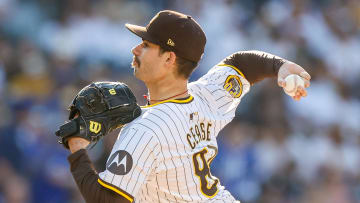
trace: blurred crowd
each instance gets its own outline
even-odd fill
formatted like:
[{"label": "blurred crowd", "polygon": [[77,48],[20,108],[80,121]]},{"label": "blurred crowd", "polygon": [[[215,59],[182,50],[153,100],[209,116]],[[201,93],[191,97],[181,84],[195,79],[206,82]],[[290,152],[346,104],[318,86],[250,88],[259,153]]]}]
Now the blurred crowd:
[{"label": "blurred crowd", "polygon": [[[246,203],[345,203],[360,202],[360,4],[360,0],[210,0],[74,0],[0,0],[0,203],[32,203],[83,202],[70,173],[66,157],[70,154],[57,143],[54,132],[67,118],[67,108],[76,93],[83,87],[93,81],[111,80],[125,82],[131,87],[141,105],[146,104],[143,96],[147,91],[144,85],[132,76],[130,64],[132,57],[131,48],[141,41],[124,28],[126,22],[144,25],[161,9],[173,9],[193,16],[204,29],[208,40],[203,58],[190,80],[195,80],[226,56],[241,50],[259,50],[269,52],[293,61],[307,69],[312,76],[308,97],[296,103],[278,87],[275,78],[255,84],[239,105],[236,118],[218,135],[219,153],[212,164],[212,172],[236,198]],[[106,159],[117,135],[117,131],[112,133],[89,151],[98,171],[104,170]]]}]

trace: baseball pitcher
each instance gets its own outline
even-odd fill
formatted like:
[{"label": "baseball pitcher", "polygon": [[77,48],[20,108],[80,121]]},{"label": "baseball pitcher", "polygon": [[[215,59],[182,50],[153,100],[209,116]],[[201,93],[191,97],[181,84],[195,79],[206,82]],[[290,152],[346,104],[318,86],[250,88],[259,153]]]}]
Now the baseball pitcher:
[{"label": "baseball pitcher", "polygon": [[[80,135],[81,131],[63,136],[58,133],[62,140],[70,149],[72,153],[68,158],[71,165],[71,171],[82,194],[87,202],[229,202],[239,202],[221,185],[221,181],[211,173],[211,163],[218,151],[217,134],[235,117],[235,109],[253,84],[267,77],[277,77],[279,86],[284,88],[286,77],[291,74],[298,74],[304,81],[305,87],[309,86],[310,75],[299,65],[268,53],[257,51],[240,51],[229,56],[210,69],[209,72],[196,81],[188,83],[188,79],[192,72],[197,66],[204,52],[206,37],[200,25],[190,16],[178,12],[166,10],[158,13],[145,27],[129,24],[125,25],[130,31],[141,38],[142,42],[132,49],[134,75],[145,83],[148,89],[148,105],[141,107],[141,111],[134,106],[127,112],[131,112],[131,116],[127,119],[115,122],[108,127],[126,124],[122,129],[114,145],[106,164],[106,170],[100,173],[95,171],[85,149],[93,140]],[[304,87],[299,86],[292,99],[299,100],[307,94]],[[82,125],[86,133],[88,128],[85,124],[93,120],[84,120]],[[101,120],[97,122],[106,127],[107,121]],[[122,93],[119,91],[114,94],[129,94],[127,90]],[[92,135],[97,130],[93,122]],[[83,116],[84,112],[78,111],[79,118]]]}]

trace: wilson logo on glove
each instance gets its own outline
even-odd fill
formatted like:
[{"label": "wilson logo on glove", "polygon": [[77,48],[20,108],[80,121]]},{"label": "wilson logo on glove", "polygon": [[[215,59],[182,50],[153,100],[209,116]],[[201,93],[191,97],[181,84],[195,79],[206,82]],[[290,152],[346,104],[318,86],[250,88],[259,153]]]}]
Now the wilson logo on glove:
[{"label": "wilson logo on glove", "polygon": [[136,102],[136,98],[130,89],[126,84],[119,82],[105,82],[95,82],[83,88],[74,98],[69,108],[70,112],[69,117],[69,121],[67,121],[62,125],[59,128],[55,133],[59,139],[59,143],[63,145],[65,148],[69,149],[68,142],[69,138],[76,136],[87,140],[94,146],[103,137],[113,130],[118,128],[132,121],[136,118],[141,115],[141,108]]},{"label": "wilson logo on glove", "polygon": [[116,95],[116,93],[115,88],[114,90],[113,88],[109,90],[109,93],[112,95]]},{"label": "wilson logo on glove", "polygon": [[89,127],[89,131],[94,133],[96,134],[100,132],[101,128],[101,124],[97,122],[93,121],[90,121]]}]

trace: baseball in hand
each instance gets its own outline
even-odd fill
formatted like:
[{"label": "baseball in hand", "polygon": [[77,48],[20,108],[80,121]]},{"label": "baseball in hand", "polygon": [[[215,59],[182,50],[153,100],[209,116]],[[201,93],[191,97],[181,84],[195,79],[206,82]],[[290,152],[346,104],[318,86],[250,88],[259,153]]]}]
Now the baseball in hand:
[{"label": "baseball in hand", "polygon": [[285,85],[284,89],[285,93],[289,95],[290,96],[295,96],[295,94],[297,90],[298,87],[300,86],[304,88],[304,81],[300,76],[295,74],[290,74],[292,75],[288,75],[285,79]]}]

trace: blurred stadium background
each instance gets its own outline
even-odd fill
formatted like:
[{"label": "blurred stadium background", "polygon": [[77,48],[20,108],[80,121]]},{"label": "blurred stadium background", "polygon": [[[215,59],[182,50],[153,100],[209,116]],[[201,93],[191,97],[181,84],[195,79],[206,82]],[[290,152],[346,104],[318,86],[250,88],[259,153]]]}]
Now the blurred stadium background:
[{"label": "blurred stadium background", "polygon": [[[142,96],[146,91],[144,85],[132,76],[130,64],[132,56],[130,49],[141,41],[124,28],[124,23],[129,22],[144,25],[161,9],[172,9],[194,16],[205,30],[208,40],[204,57],[191,79],[197,79],[212,66],[234,51],[255,49],[269,52],[294,61],[306,68],[313,77],[308,97],[300,102],[294,102],[277,87],[275,79],[269,79],[255,85],[239,106],[236,119],[224,129],[219,138],[219,153],[212,165],[212,171],[235,197],[246,203],[345,203],[360,202],[360,22],[360,0],[210,0],[61,0],[0,0],[0,203],[32,203],[83,202],[69,171],[66,157],[70,153],[57,144],[53,131],[68,118],[66,109],[72,98],[81,88],[92,81],[109,80],[126,82],[134,91],[140,104],[146,104]],[[103,170],[107,156],[118,131],[108,136],[90,152],[98,170]]]}]

